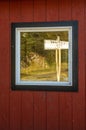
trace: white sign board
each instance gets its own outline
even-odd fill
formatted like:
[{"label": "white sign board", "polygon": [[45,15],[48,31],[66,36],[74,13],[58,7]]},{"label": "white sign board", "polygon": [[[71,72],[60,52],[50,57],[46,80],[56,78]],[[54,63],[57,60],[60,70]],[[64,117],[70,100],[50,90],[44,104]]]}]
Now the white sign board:
[{"label": "white sign board", "polygon": [[69,47],[68,43],[70,42],[64,41],[59,41],[59,42],[56,40],[44,40],[44,49],[46,50],[50,50],[63,49],[68,49],[68,45]]}]

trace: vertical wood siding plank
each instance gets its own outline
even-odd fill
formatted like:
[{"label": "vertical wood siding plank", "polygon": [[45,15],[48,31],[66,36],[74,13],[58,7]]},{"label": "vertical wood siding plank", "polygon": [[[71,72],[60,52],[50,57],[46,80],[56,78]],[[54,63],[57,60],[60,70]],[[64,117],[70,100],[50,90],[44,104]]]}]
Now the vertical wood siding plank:
[{"label": "vertical wood siding plank", "polygon": [[47,130],[52,130],[52,129],[56,130],[60,130],[59,123],[59,110],[60,112],[59,107],[59,96],[58,92],[48,92],[47,95]]},{"label": "vertical wood siding plank", "polygon": [[46,13],[46,20],[48,21],[52,21],[50,22],[54,21],[52,22],[57,21],[58,21],[59,11],[59,0],[54,0],[54,2],[51,1],[53,0],[47,0],[46,5],[47,3],[47,7],[45,8],[47,8]]},{"label": "vertical wood siding plank", "polygon": [[37,22],[37,21],[40,22],[41,20],[41,22],[45,21],[46,15],[46,1],[44,0],[42,1],[38,0],[34,0],[34,21]]},{"label": "vertical wood siding plank", "polygon": [[22,112],[22,118],[21,116],[22,120],[22,130],[30,130],[28,129],[33,130],[34,125],[33,127],[34,124],[33,119],[33,93],[31,92],[23,92],[22,97],[22,108],[21,106]]},{"label": "vertical wood siding plank", "polygon": [[[60,104],[60,130],[72,130],[72,96],[71,92],[64,92],[66,93],[62,92],[64,93],[60,93],[60,102],[59,100]],[[65,21],[71,20],[71,4],[71,0],[70,1],[68,0],[67,0],[63,1],[65,0],[60,0],[59,3],[59,20],[62,21],[62,20]]]},{"label": "vertical wood siding plank", "polygon": [[[86,41],[85,43],[85,88],[86,86]],[[86,128],[86,87],[85,89],[85,130]],[[85,0],[84,7],[85,10],[83,11],[85,12],[84,17],[84,21],[85,19],[84,23],[85,26],[86,25],[86,2]],[[85,38],[86,34],[86,26],[85,27],[84,25],[84,29],[85,33],[84,32],[85,42],[86,40],[86,36]]]},{"label": "vertical wood siding plank", "polygon": [[[33,122],[33,91],[27,92],[23,91],[25,92],[22,92],[22,109],[21,107],[22,111],[22,130],[33,130],[34,125]],[[29,1],[30,0],[26,1],[28,0],[22,0],[21,3],[21,22],[33,22],[33,0]]]},{"label": "vertical wood siding plank", "polygon": [[43,130],[46,130],[46,93],[44,92],[34,92],[34,130],[41,130],[39,129]]},{"label": "vertical wood siding plank", "polygon": [[10,43],[9,38],[9,1],[1,1],[0,4],[0,130],[4,130],[6,129],[8,130],[9,128],[9,83],[10,85],[9,81],[10,83],[9,68],[9,41]]},{"label": "vertical wood siding plank", "polygon": [[[40,92],[42,91],[38,92],[34,92],[34,130],[46,130],[46,92]],[[46,19],[45,15],[46,11],[45,13],[46,9],[45,1],[47,0],[39,1],[41,0],[39,0],[34,0],[34,22],[40,22],[41,20],[41,22],[45,21],[45,17]]]},{"label": "vertical wood siding plank", "polygon": [[31,0],[21,0],[21,22],[33,22],[33,0],[29,1]]},{"label": "vertical wood siding plank", "polygon": [[[0,5],[0,26],[1,24],[0,29],[1,33],[0,34],[0,57],[1,55],[0,60],[0,86],[3,86],[3,89],[8,90],[8,87],[10,83],[8,82],[10,81],[9,76],[10,78],[9,71],[9,63],[10,65],[8,58],[9,60],[9,41],[10,43],[9,38],[9,0],[8,2],[4,1],[3,3],[1,0]],[[2,71],[3,70],[5,71]]]},{"label": "vertical wood siding plank", "polygon": [[85,5],[84,0],[81,1],[79,0],[77,4],[77,0],[72,0],[72,19],[74,20],[78,20],[79,24],[78,31],[78,53],[79,51],[78,60],[78,65],[79,63],[78,70],[79,68],[78,74],[78,78],[79,84],[78,82],[79,86],[78,84],[79,89],[78,93],[73,94],[73,130],[85,130],[85,33],[84,35],[85,31],[85,24],[84,17],[85,17],[84,13]]},{"label": "vertical wood siding plank", "polygon": [[17,92],[11,92],[10,95],[10,130],[21,130],[21,95],[19,91],[19,93]]},{"label": "vertical wood siding plank", "polygon": [[[21,130],[21,92],[19,92],[15,91],[15,92],[11,90],[10,93],[10,130]],[[21,12],[20,8],[21,10],[20,6],[21,8],[20,4],[21,6],[20,1],[20,0],[17,1],[13,0],[12,1],[10,0],[10,24],[13,22],[20,22],[21,20],[21,16],[20,18]],[[11,35],[10,37],[11,40]],[[11,32],[9,33],[11,34]],[[11,28],[10,29],[11,31]]]},{"label": "vertical wood siding plank", "polygon": [[[57,130],[61,129],[59,127],[59,93],[57,92],[48,92],[47,95],[47,130],[56,130],[59,129]],[[58,21],[58,17],[59,5],[58,0],[54,0],[52,3],[52,0],[47,0],[47,5],[46,16],[46,20],[49,21]]]},{"label": "vertical wood siding plank", "polygon": [[0,130],[5,130],[7,127],[7,130],[9,130],[9,93],[5,91],[1,90],[1,87],[0,89]]}]

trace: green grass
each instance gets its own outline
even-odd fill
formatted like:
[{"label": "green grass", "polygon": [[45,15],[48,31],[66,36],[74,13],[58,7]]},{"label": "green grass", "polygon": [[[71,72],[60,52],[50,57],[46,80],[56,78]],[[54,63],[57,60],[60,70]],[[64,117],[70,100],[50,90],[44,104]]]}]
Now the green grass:
[{"label": "green grass", "polygon": [[[56,69],[55,65],[53,65],[47,68],[40,67],[35,65],[31,65],[33,66],[30,66],[26,68],[22,68],[21,71],[21,76],[20,74],[21,80],[39,81],[56,81],[56,71],[55,67]],[[60,81],[68,81],[68,67],[67,63],[62,63],[61,68],[61,76]]]}]

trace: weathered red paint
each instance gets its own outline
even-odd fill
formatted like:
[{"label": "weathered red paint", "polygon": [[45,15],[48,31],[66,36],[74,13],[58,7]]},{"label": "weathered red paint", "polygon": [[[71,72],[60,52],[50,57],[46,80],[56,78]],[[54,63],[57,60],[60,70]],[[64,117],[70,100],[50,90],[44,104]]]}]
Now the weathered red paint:
[{"label": "weathered red paint", "polygon": [[[46,98],[47,102],[47,130],[55,130],[53,129],[57,130],[55,129],[59,130],[60,128],[60,121],[59,123],[60,119],[59,121],[60,117],[60,113],[58,112],[60,112],[59,107],[59,92],[48,92],[47,95],[47,100]],[[55,0],[55,5],[53,1],[52,3],[52,0],[47,0],[46,5],[47,3],[46,8],[47,6],[46,15],[46,20],[49,21],[58,21],[59,19],[58,20],[59,15],[58,17],[59,7],[59,1],[57,0]]]},{"label": "weathered red paint", "polygon": [[[85,28],[86,20],[86,8],[85,10],[86,3],[84,3],[84,0],[52,0],[4,0],[0,1],[0,130],[84,130],[86,129],[85,124],[85,97],[86,99],[85,87],[86,83],[85,78],[85,73],[86,61],[85,63],[86,56],[85,52],[86,48],[85,42],[86,40],[85,36],[86,32],[86,26]],[[11,26],[10,26],[12,22],[22,22],[55,21],[64,21],[69,20],[78,20],[79,22],[78,40],[79,52],[79,75],[78,73],[79,81],[79,91],[77,92],[59,92],[37,91],[12,91],[11,88]]]},{"label": "weathered red paint", "polygon": [[[72,114],[73,116],[72,109],[73,106],[72,101],[72,95],[69,91],[69,93],[62,93],[61,92],[60,97],[59,101],[60,99],[59,103],[60,101],[60,107],[59,105],[60,109],[60,129],[63,130],[64,130],[65,127],[67,130],[72,130],[72,121],[73,123],[72,118]],[[66,21],[67,20],[71,20],[72,5],[71,1],[65,0],[66,1],[62,0],[59,2],[59,19],[60,21],[65,20]]]},{"label": "weathered red paint", "polygon": [[[10,130],[21,130],[21,124],[22,126],[21,122],[22,108],[22,101],[21,100],[22,96],[21,92],[14,91],[16,92],[10,91],[10,109],[9,107],[10,111],[9,109],[10,115],[9,113],[10,118],[9,116],[10,122]],[[11,22],[17,22],[21,21],[21,8],[20,3],[21,5],[20,0],[18,0],[17,4],[15,0],[10,2],[9,3],[9,13],[11,14],[8,14],[9,19],[9,21],[10,19],[9,24],[11,24]],[[10,40],[11,42],[11,32],[9,28],[10,34]],[[8,43],[10,44],[12,43]]]}]

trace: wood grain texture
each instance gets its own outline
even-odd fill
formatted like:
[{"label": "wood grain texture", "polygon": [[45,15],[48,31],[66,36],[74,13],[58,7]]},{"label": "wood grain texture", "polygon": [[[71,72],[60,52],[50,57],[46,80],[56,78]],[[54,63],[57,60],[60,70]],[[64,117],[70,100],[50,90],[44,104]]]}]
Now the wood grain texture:
[{"label": "wood grain texture", "polygon": [[[86,43],[85,44],[85,87],[86,85]],[[86,87],[85,89],[85,130],[86,128]],[[84,8],[85,8],[84,13],[85,13],[84,16],[84,21],[85,19],[84,24],[86,25],[86,0],[84,4],[85,5]],[[86,42],[86,26],[84,28],[84,32],[85,40]]]},{"label": "wood grain texture", "polygon": [[19,93],[17,92],[11,92],[10,95],[10,130],[21,130],[21,124],[22,126],[21,122],[22,123],[21,119],[22,121],[21,112],[22,112],[21,109],[22,111],[21,106],[21,95],[19,91]]},{"label": "wood grain texture", "polygon": [[[86,79],[86,45],[85,40],[86,42],[85,34],[86,36],[86,26],[85,28],[86,22],[86,2],[83,0],[69,0],[53,0],[55,1],[49,0],[4,0],[0,1],[0,35],[0,130],[85,130],[86,128],[85,121],[86,123],[85,115],[86,117],[86,101],[85,103],[86,95],[86,89],[85,91],[86,82],[85,77]],[[79,85],[79,91],[77,92],[60,92],[38,91],[22,91],[12,91],[11,88],[11,23],[14,22],[24,22],[57,21],[65,21],[68,20],[78,20],[79,25],[78,34],[78,49],[79,53],[78,58],[78,65],[79,73],[78,71]]]},{"label": "wood grain texture", "polygon": [[[70,92],[64,92],[66,93],[62,92],[64,93],[60,93],[60,96],[59,101],[60,99],[59,103],[60,102],[59,106],[60,108],[59,107],[60,111],[60,130],[72,130],[72,114],[73,116],[72,109],[72,93]],[[65,0],[60,0],[59,3],[59,21],[64,21],[62,20],[67,21],[71,20],[71,7],[72,9],[71,5],[71,0],[70,1],[68,0],[67,0],[63,1]]]},{"label": "wood grain texture", "polygon": [[[22,113],[21,109],[22,111],[21,105],[22,107],[22,100],[21,102],[22,96],[21,92],[14,91],[10,90],[10,130],[21,130],[21,123],[22,123],[21,119],[22,121],[21,116],[21,111]],[[10,6],[9,10],[10,8],[10,13],[9,17],[10,21],[10,34],[11,34],[11,23],[16,22],[20,22],[21,20],[21,7],[20,0],[17,1],[13,0],[12,1],[10,0]],[[10,39],[11,39],[11,35],[10,35]],[[11,42],[10,43],[11,45]]]},{"label": "wood grain texture", "polygon": [[33,14],[34,16],[33,11],[34,6],[33,5],[33,0],[21,0],[21,22],[33,22]]},{"label": "wood grain texture", "polygon": [[3,93],[3,90],[0,90],[0,128],[1,130],[5,130],[7,127],[7,130],[9,130],[9,124],[10,120],[9,115],[9,96],[8,92],[4,91]]},{"label": "wood grain texture", "polygon": [[9,58],[9,41],[10,43],[9,36],[9,1],[8,3],[5,1],[1,1],[0,4],[0,130],[5,130],[6,128],[9,129],[9,121],[10,123],[9,116],[9,88],[10,80],[10,76],[9,63],[10,65]]},{"label": "wood grain texture", "polygon": [[[9,84],[10,80],[10,70],[9,68],[10,64],[9,59],[10,55],[10,51],[9,46],[10,46],[9,41],[10,43],[9,34],[10,36],[9,31],[10,33],[9,26],[9,2],[7,3],[6,1],[4,2],[1,1],[0,4],[0,25],[1,23],[0,30],[0,38],[1,36],[0,41],[0,64],[1,62],[0,67],[0,78],[1,76],[0,80],[0,84],[3,88],[4,89],[9,91],[8,89],[10,82]],[[5,10],[2,9],[5,8]]]},{"label": "wood grain texture", "polygon": [[43,130],[46,130],[46,93],[44,92],[34,92],[34,129],[37,130],[41,130],[39,129]]},{"label": "wood grain texture", "polygon": [[59,13],[59,0],[54,0],[54,2],[51,1],[53,0],[47,0],[46,3],[47,4],[46,7],[46,20],[49,21],[58,21]]},{"label": "wood grain texture", "polygon": [[34,112],[33,103],[33,93],[31,92],[23,92],[22,97],[22,104],[21,109],[22,111],[21,116],[22,114],[21,118],[22,122],[21,124],[22,130],[29,130],[27,129],[33,130],[34,126],[33,119],[33,112],[34,114],[33,110]]},{"label": "wood grain texture", "polygon": [[[26,92],[22,92],[22,108],[21,106],[22,112],[22,118],[21,116],[22,120],[22,124],[21,122],[22,128],[22,130],[29,130],[27,129],[33,130],[34,127],[33,122],[34,124],[33,113],[34,115],[34,110],[33,105],[34,107],[33,102],[33,93],[31,90],[30,92],[28,91]],[[21,3],[21,22],[33,22],[33,0],[29,1],[25,0],[22,0]]]},{"label": "wood grain texture", "polygon": [[78,50],[79,54],[78,55],[79,59],[78,57],[78,62],[79,66],[78,67],[79,71],[78,72],[79,84],[78,88],[79,86],[79,91],[78,93],[74,93],[73,96],[73,130],[77,130],[75,129],[82,130],[80,129],[85,130],[85,42],[84,27],[85,27],[84,20],[84,0],[81,1],[79,0],[77,5],[77,0],[73,0],[72,3],[72,20],[76,20],[74,19],[78,20],[79,24],[78,35]]},{"label": "wood grain texture", "polygon": [[60,119],[59,117],[61,116],[58,114],[60,114],[59,111],[60,113],[59,105],[59,97],[58,92],[48,92],[47,95],[47,130],[51,130],[54,129],[55,130],[60,129],[60,124],[59,126],[60,122],[59,123]]},{"label": "wood grain texture", "polygon": [[[38,92],[34,92],[34,130],[46,130],[46,92],[44,91],[45,92],[39,91]],[[46,11],[46,5],[45,4],[46,0],[41,1],[39,0],[34,0],[34,22],[40,22],[45,21],[46,17],[45,15]]]},{"label": "wood grain texture", "polygon": [[34,0],[34,6],[33,4],[34,10],[34,21],[37,22],[42,22],[46,20],[46,0]]},{"label": "wood grain texture", "polygon": [[[60,117],[59,113],[60,115],[59,111],[60,113],[59,104],[59,93],[57,92],[48,92],[47,95],[47,130],[58,130],[56,129],[60,130],[60,124],[59,126],[60,122],[58,121],[60,121]],[[46,5],[47,3],[47,8],[46,12],[47,16],[46,14],[46,20],[49,21],[58,21],[59,6],[59,4],[58,0],[54,0],[54,2],[51,1],[53,0],[47,0]]]}]

